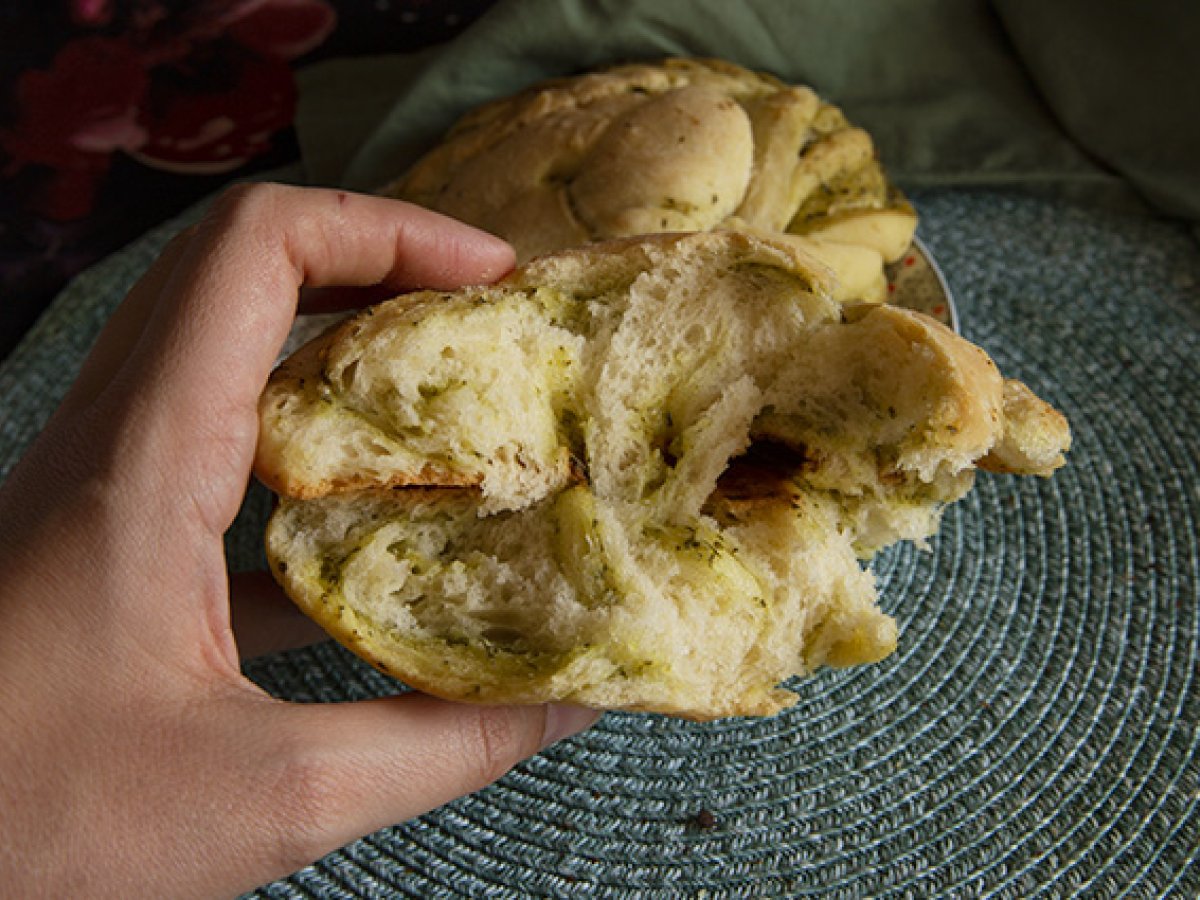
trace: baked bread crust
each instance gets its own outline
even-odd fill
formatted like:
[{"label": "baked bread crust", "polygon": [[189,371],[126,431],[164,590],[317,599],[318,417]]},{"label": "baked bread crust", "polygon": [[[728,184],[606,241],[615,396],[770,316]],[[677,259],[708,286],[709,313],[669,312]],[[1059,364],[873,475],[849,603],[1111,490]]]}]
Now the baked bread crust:
[{"label": "baked bread crust", "polygon": [[[520,260],[584,243],[646,233],[744,227],[806,236],[808,250],[822,257],[828,244],[831,265],[845,273],[840,281],[853,285],[854,299],[885,300],[882,264],[901,258],[911,241],[917,218],[910,205],[887,179],[868,132],[849,123],[838,108],[821,100],[813,91],[718,59],[677,59],[625,65],[579,76],[548,81],[468,112],[429,153],[383,190],[388,195],[425,206],[500,235],[515,246]],[[847,244],[864,252],[852,257],[836,249]]]}]

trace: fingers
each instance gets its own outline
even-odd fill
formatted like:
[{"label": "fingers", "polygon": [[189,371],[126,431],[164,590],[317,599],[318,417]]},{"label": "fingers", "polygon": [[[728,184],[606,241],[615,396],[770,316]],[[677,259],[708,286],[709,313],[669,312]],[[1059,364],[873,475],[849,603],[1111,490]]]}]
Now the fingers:
[{"label": "fingers", "polygon": [[[513,251],[503,241],[445,217],[398,201],[336,191],[255,185],[227,192],[140,287],[88,377],[79,398],[95,397],[95,383],[117,378],[120,388],[110,392],[120,410],[97,410],[97,422],[120,422],[119,447],[108,456],[158,470],[153,493],[188,497],[186,505],[198,509],[208,531],[223,531],[235,513],[250,467],[257,436],[256,402],[292,323],[301,286],[385,286],[394,291],[419,285],[440,288],[492,281],[512,267]],[[118,359],[132,334],[137,343],[127,358]]]},{"label": "fingers", "polygon": [[299,611],[267,572],[248,572],[232,574],[230,584],[230,603],[231,623],[240,659],[245,660],[264,655],[311,645],[328,639],[328,635],[317,625]]},{"label": "fingers", "polygon": [[176,235],[116,309],[98,336],[87,356],[75,381],[60,407],[59,414],[71,414],[91,403],[112,380],[140,339],[155,306],[160,300],[161,291],[173,273],[192,237],[194,229],[188,228]]},{"label": "fingers", "polygon": [[596,711],[570,706],[489,707],[452,703],[417,694],[397,698],[349,704],[293,707],[285,711],[299,750],[291,755],[271,800],[285,862],[296,869],[358,837],[411,818],[481,788],[502,776],[515,764],[560,739],[590,727],[600,715]]},{"label": "fingers", "polygon": [[165,382],[164,402],[253,405],[292,322],[300,287],[387,285],[398,290],[418,286],[445,288],[494,280],[512,267],[512,250],[498,239],[434,213],[396,201],[335,191],[257,185],[224,195],[201,225],[168,286],[172,298],[148,328],[144,358],[139,361],[146,377],[162,376]]},{"label": "fingers", "polygon": [[[451,288],[466,283],[483,283],[492,281],[512,267],[512,250],[501,241],[408,204],[344,194],[261,185],[252,187],[220,203],[210,218],[217,221],[202,228],[190,227],[174,237],[110,319],[97,340],[66,403],[74,407],[88,403],[109,382],[137,344],[156,305],[171,299],[161,296],[193,240],[201,230],[209,243],[223,218],[241,219],[240,206],[262,202],[242,198],[277,192],[288,195],[285,207],[303,196],[302,205],[312,206],[329,200],[321,194],[347,198],[337,202],[358,204],[363,199],[389,204],[395,223],[394,261],[377,279],[354,270],[357,234],[340,233],[349,252],[340,252],[337,264],[321,263],[313,269],[325,268],[328,286],[307,288],[299,295],[302,313],[332,312],[362,307],[384,300],[403,290],[420,287]],[[312,240],[292,243],[281,230],[279,243],[307,255],[312,249]],[[338,221],[354,221],[358,216],[358,210],[344,210]],[[338,265],[350,264],[341,281],[337,276]],[[375,231],[359,227],[370,239],[380,237]],[[250,214],[248,225],[254,227],[261,214]],[[303,258],[298,260],[302,269],[309,264]],[[318,281],[321,271],[313,271]]]}]

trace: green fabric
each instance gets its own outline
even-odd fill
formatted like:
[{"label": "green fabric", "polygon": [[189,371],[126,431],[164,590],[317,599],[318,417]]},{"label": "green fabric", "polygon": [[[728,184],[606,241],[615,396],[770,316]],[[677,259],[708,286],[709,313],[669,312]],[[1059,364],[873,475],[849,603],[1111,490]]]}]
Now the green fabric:
[{"label": "green fabric", "polygon": [[370,191],[395,177],[469,108],[546,78],[617,62],[673,55],[718,56],[816,88],[874,134],[889,172],[907,189],[936,186],[1015,187],[1127,209],[1151,207],[1200,223],[1200,118],[1184,107],[1200,94],[1200,67],[1184,57],[1187,47],[1200,45],[1200,5],[1164,0],[1148,3],[1025,2],[1021,0],[744,0],[502,0],[457,39],[421,56],[330,61],[303,72],[298,127],[307,173],[311,181]]},{"label": "green fabric", "polygon": [[[1101,163],[1122,174],[1152,205],[1169,214],[1200,222],[1200,106],[1200,5],[1191,0],[1164,0],[1150,3],[1116,2],[1097,4],[1089,0],[1057,0],[1052,4],[1022,0],[997,0],[997,9],[1019,55],[1063,129]],[[1062,35],[1081,27],[1080,38],[1063,42]]]},{"label": "green fabric", "polygon": [[430,58],[428,52],[419,54],[332,60],[299,72],[298,81],[302,100],[297,116],[305,169],[315,184],[335,184],[339,182],[350,161],[387,115],[394,101],[397,88],[415,78]]}]

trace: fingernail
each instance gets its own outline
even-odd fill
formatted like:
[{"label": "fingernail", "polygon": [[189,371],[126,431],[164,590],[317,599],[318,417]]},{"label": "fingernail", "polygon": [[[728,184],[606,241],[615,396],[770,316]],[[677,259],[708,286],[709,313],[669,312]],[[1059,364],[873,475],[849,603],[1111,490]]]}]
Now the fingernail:
[{"label": "fingernail", "polygon": [[598,711],[584,707],[566,704],[547,704],[544,730],[541,747],[545,748],[558,741],[587,729],[597,721],[602,713]]}]

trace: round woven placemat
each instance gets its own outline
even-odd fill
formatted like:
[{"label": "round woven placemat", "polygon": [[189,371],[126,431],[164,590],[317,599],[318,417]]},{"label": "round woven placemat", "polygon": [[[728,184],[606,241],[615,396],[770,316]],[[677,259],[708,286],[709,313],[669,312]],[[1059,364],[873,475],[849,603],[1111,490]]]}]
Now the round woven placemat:
[{"label": "round woven placemat", "polygon": [[[1200,410],[1200,255],[1190,234],[1175,225],[1005,194],[950,192],[917,195],[922,235],[949,280],[965,334],[1069,416],[1076,438],[1069,465],[1049,481],[981,477],[974,493],[949,511],[929,550],[895,547],[874,561],[885,607],[901,624],[900,650],[878,666],[822,673],[794,685],[802,697],[795,708],[770,720],[691,724],[649,715],[607,714],[595,728],[521,765],[498,784],[410,823],[379,831],[252,895],[264,898],[593,896],[597,897],[1200,896],[1200,757],[1197,746]],[[61,393],[102,318],[179,223],[171,223],[77,280],[0,373],[5,406],[0,463],[8,467]],[[321,702],[394,692],[396,685],[331,644],[251,662],[247,673],[277,695]],[[234,567],[256,567],[265,495],[254,489],[228,541]]]}]

